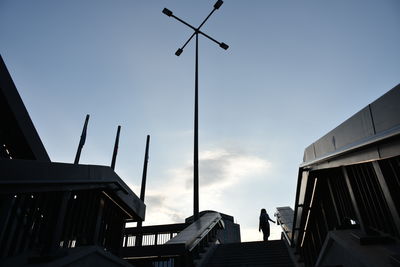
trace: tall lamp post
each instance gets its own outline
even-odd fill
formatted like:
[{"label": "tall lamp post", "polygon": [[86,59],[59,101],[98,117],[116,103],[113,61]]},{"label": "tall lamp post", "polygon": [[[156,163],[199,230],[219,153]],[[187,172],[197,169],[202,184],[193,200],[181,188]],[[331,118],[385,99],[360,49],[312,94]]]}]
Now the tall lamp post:
[{"label": "tall lamp post", "polygon": [[219,42],[205,33],[200,30],[201,28],[209,18],[216,10],[220,8],[223,3],[223,0],[219,0],[214,4],[213,9],[210,13],[198,27],[194,27],[188,23],[177,17],[171,11],[166,8],[164,8],[162,12],[166,15],[175,19],[184,24],[193,30],[194,32],[184,44],[184,45],[175,52],[175,56],[180,56],[187,44],[195,37],[196,41],[195,56],[195,93],[194,116],[194,167],[193,171],[194,181],[194,212],[193,216],[195,222],[199,216],[199,178],[198,155],[198,38],[200,34],[206,37],[210,40],[218,44],[222,48],[226,50],[229,46],[223,42]]}]

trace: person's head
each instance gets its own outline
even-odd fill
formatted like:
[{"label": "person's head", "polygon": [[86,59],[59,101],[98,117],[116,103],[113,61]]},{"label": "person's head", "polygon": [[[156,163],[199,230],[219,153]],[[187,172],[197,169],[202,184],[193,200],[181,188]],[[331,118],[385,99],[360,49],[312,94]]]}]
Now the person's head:
[{"label": "person's head", "polygon": [[261,214],[266,214],[266,210],[264,208],[262,209],[261,210]]}]

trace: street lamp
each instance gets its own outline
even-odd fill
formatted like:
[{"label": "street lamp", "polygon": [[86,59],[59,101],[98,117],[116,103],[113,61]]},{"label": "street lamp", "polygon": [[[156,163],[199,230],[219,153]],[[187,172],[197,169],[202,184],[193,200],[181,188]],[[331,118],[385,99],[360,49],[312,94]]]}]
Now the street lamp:
[{"label": "street lamp", "polygon": [[162,9],[162,13],[177,20],[192,29],[194,32],[184,44],[184,45],[175,52],[175,56],[180,56],[187,44],[191,41],[193,37],[196,37],[195,62],[195,93],[194,116],[194,167],[193,171],[194,181],[194,212],[193,216],[195,222],[199,216],[199,178],[198,155],[198,38],[199,34],[203,35],[210,40],[216,43],[222,48],[226,50],[230,47],[226,44],[218,41],[208,35],[200,30],[201,28],[209,18],[216,10],[220,8],[223,3],[223,0],[219,0],[214,4],[213,9],[200,25],[196,28],[179,18],[174,15],[173,12],[166,8]]}]

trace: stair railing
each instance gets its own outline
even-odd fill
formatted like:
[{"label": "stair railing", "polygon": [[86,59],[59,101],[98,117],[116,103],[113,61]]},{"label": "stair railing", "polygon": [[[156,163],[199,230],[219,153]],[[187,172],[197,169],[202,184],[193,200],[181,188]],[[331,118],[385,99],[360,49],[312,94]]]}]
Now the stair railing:
[{"label": "stair railing", "polygon": [[291,246],[291,238],[293,230],[293,216],[294,210],[289,207],[277,207],[277,211],[275,214],[276,220],[278,225],[280,225],[282,229],[282,237],[285,239],[289,246]]},{"label": "stair railing", "polygon": [[[195,260],[200,258],[200,253],[215,240],[218,229],[224,229],[224,224],[221,215],[216,212],[207,212],[196,221],[188,225],[178,233],[171,239],[161,246],[156,240],[153,245],[144,245],[145,243],[141,246],[129,246],[129,240],[126,244],[128,245],[121,248],[121,254],[123,258],[133,264],[152,264],[156,266],[160,264],[164,266],[192,266],[194,261]],[[128,230],[126,234],[133,236],[135,230]],[[144,227],[145,232],[141,234],[145,235],[150,231]],[[166,228],[173,228],[173,225],[167,225]],[[177,228],[183,225],[182,224],[178,224]],[[161,228],[161,226],[157,226],[156,228]]]},{"label": "stair railing", "polygon": [[[180,224],[153,225],[151,226],[142,226],[141,228],[133,227],[129,227],[125,228],[123,238],[123,247],[153,246],[162,245],[164,244],[174,237],[186,227],[189,225],[182,223]],[[139,237],[142,237],[142,246],[138,241]]]}]

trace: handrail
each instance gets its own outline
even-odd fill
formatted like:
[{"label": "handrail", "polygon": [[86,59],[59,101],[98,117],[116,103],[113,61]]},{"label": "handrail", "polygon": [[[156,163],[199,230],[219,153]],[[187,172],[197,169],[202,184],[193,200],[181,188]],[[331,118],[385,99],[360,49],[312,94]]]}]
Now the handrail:
[{"label": "handrail", "polygon": [[[125,228],[124,232],[123,243],[123,247],[129,247],[152,246],[156,246],[164,244],[175,236],[185,228],[188,224],[182,223],[178,224],[156,225],[137,227],[131,227]],[[140,236],[143,240],[143,243],[141,244],[137,242],[137,241]]]},{"label": "handrail", "polygon": [[293,218],[293,210],[289,207],[277,207],[277,211],[275,214],[277,221],[277,223],[281,226],[283,234],[290,247],[292,243],[289,235],[293,235],[293,221],[289,219]]},{"label": "handrail", "polygon": [[163,233],[172,232],[179,232],[183,230],[187,225],[188,224],[183,223],[180,223],[176,224],[172,224],[158,225],[142,226],[141,228],[133,227],[129,227],[125,228],[124,232],[126,235],[147,234]]},{"label": "handrail", "polygon": [[[192,223],[182,230],[174,237],[162,245],[127,246],[122,247],[120,251],[122,257],[126,260],[133,264],[142,263],[149,263],[158,264],[170,260],[174,262],[175,266],[191,266],[195,258],[197,258],[203,249],[208,246],[214,241],[217,234],[218,229],[224,228],[224,223],[220,214],[216,212],[207,212],[196,221]],[[127,230],[131,234],[136,234],[137,229]],[[161,226],[157,226],[152,228],[155,229],[163,227]],[[167,225],[166,228],[170,228],[174,225]],[[180,226],[183,224],[178,224],[176,225]],[[148,229],[144,229],[146,233]]]},{"label": "handrail", "polygon": [[167,242],[166,245],[177,244],[184,244],[186,249],[191,252],[195,246],[219,223],[222,228],[224,228],[224,224],[222,218],[220,214],[216,212],[211,212],[205,214],[196,221],[191,224],[176,236],[172,239]]}]

